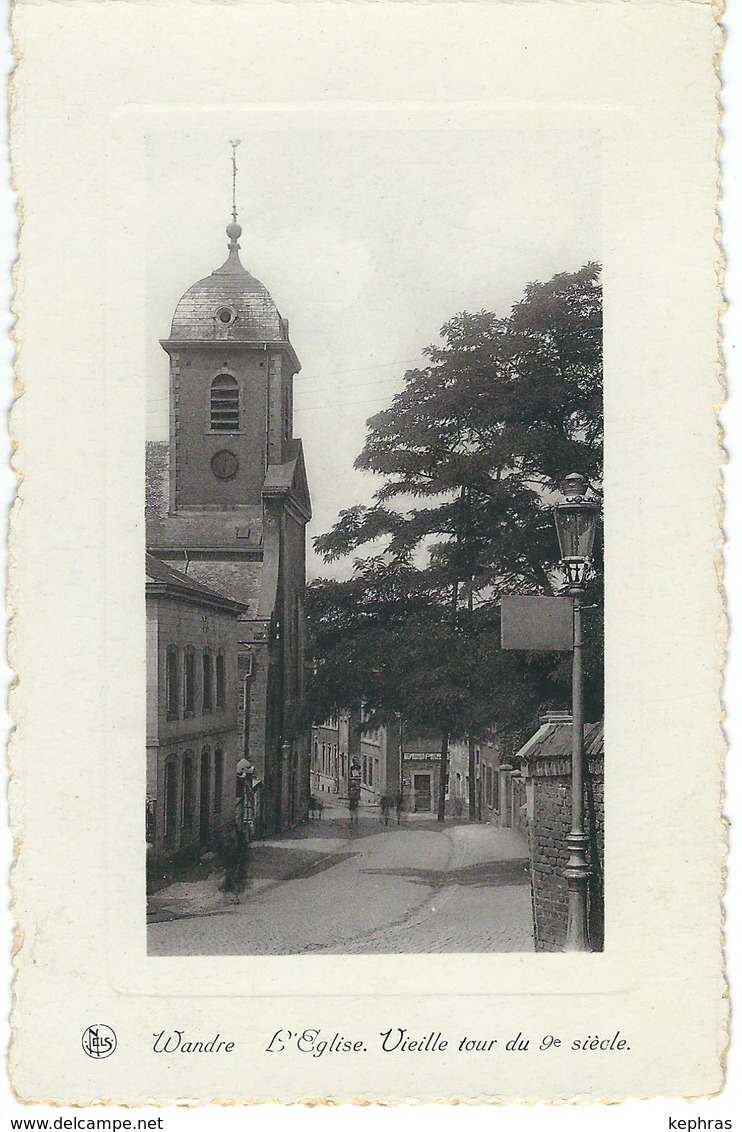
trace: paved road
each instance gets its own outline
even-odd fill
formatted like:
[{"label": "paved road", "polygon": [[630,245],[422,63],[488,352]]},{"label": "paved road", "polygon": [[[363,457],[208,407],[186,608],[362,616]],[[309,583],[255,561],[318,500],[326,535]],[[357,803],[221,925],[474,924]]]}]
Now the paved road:
[{"label": "paved road", "polygon": [[250,885],[235,904],[218,890],[218,875],[173,886],[158,894],[152,902],[153,919],[148,928],[148,953],[158,955],[211,954],[255,954],[528,951],[533,949],[529,878],[523,840],[516,834],[484,824],[446,824],[441,828],[433,821],[407,816],[402,825],[382,826],[374,812],[363,814],[358,829],[350,829],[345,809],[327,807],[322,821],[313,822],[285,838],[272,839],[252,852]]}]

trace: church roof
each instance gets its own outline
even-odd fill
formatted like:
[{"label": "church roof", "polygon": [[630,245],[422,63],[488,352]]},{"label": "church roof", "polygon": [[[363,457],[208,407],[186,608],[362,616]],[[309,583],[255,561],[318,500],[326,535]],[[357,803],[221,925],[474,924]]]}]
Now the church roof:
[{"label": "church roof", "polygon": [[262,508],[258,505],[248,505],[237,509],[201,511],[182,511],[171,514],[151,512],[147,516],[147,544],[158,550],[188,549],[193,550],[200,549],[250,551],[258,554],[262,545]]},{"label": "church roof", "polygon": [[241,227],[235,223],[227,227],[229,254],[227,260],[211,274],[194,283],[179,300],[172,321],[170,339],[163,341],[163,345],[176,342],[225,343],[285,343],[290,348],[287,321],[282,318],[267,288],[244,267],[240,259],[238,238],[241,233]]},{"label": "church roof", "polygon": [[231,599],[223,594],[217,592],[206,585],[175,570],[148,553],[146,557],[146,588],[148,596],[169,596],[197,604],[216,607],[225,612],[237,614],[247,611],[245,604]]}]

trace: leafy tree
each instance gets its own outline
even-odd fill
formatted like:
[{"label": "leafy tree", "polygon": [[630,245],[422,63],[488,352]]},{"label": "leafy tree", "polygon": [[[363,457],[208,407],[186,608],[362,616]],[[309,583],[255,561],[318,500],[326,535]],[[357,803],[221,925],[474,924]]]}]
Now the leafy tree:
[{"label": "leafy tree", "polygon": [[372,507],[356,506],[342,512],[332,531],[316,540],[316,548],[330,561],[370,545],[395,561],[414,562],[416,553],[424,550],[431,587],[459,579],[461,602],[479,594],[530,591],[551,592],[548,570],[559,557],[547,496],[567,472],[579,471],[597,488],[602,470],[602,307],[597,265],[588,265],[575,274],[555,276],[548,284],[531,284],[505,320],[489,312],[459,314],[442,328],[443,345],[428,347],[429,366],[406,372],[405,387],[386,410],[368,420],[369,436],[355,466],[384,477]]},{"label": "leafy tree", "polygon": [[[328,699],[364,698],[381,712],[401,712],[412,721],[434,722],[444,737],[439,818],[443,811],[448,735],[480,729],[493,719],[517,732],[565,685],[565,660],[558,655],[505,653],[499,648],[499,598],[506,593],[550,593],[559,556],[549,499],[565,474],[578,470],[595,489],[600,488],[602,464],[602,307],[598,265],[588,264],[576,273],[556,275],[549,283],[532,283],[506,319],[486,311],[459,314],[442,328],[442,344],[427,348],[428,366],[406,372],[405,387],[386,410],[368,420],[368,439],[355,465],[384,478],[371,506],[356,506],[342,512],[334,528],[314,542],[328,562],[367,548],[348,583],[323,581],[310,588],[310,615],[321,665],[312,689],[319,716]],[[588,656],[588,703],[602,687],[602,653]]]}]

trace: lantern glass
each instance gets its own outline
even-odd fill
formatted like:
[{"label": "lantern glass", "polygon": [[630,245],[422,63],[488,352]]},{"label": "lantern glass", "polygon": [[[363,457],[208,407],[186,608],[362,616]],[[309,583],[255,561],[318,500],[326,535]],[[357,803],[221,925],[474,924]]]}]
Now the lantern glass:
[{"label": "lantern glass", "polygon": [[562,559],[589,559],[592,553],[597,524],[599,506],[594,501],[584,501],[556,505],[554,514]]}]

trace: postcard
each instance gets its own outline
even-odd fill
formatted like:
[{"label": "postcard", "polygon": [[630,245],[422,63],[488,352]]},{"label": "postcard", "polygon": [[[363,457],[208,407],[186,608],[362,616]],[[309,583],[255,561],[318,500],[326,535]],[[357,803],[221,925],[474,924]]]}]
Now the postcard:
[{"label": "postcard", "polygon": [[729,1021],[723,955],[722,684],[725,626],[720,576],[720,249],[716,215],[720,30],[711,3],[202,3],[17,0],[11,146],[22,219],[16,297],[18,394],[11,421],[18,486],[11,529],[12,806],[16,940],[11,1079],[18,1099],[64,1105],[356,1101],[569,1102],[711,1095],[722,1088]]}]

